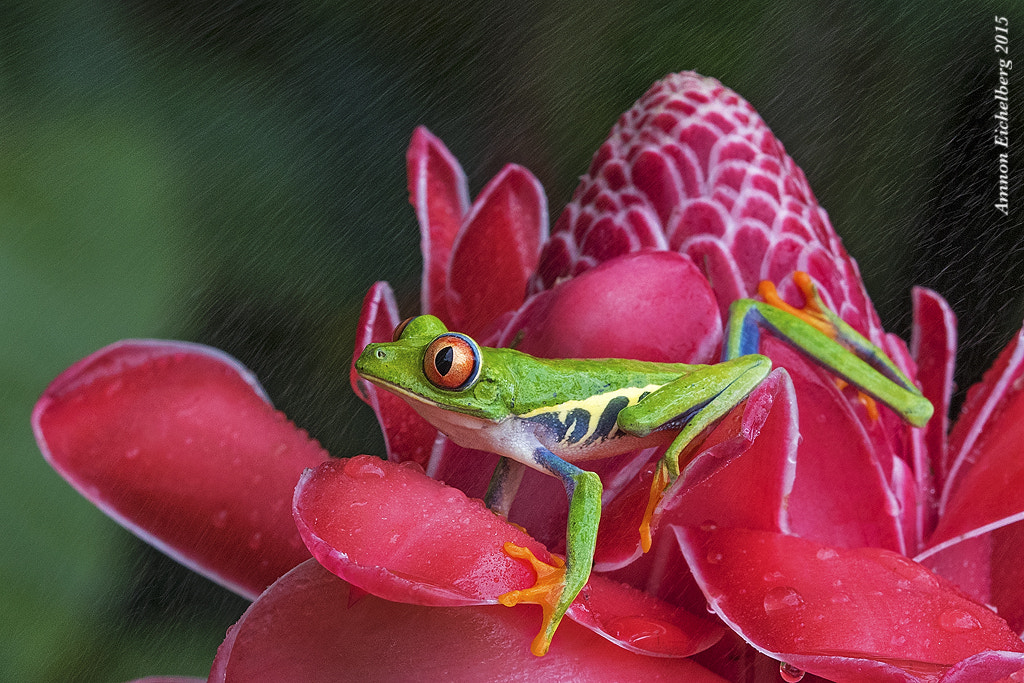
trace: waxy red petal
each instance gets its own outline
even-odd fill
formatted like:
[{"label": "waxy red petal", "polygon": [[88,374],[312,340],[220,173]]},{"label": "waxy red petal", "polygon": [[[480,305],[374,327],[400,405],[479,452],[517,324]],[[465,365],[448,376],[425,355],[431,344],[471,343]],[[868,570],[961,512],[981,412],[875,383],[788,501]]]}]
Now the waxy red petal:
[{"label": "waxy red petal", "polygon": [[401,398],[370,383],[361,380],[355,370],[355,361],[367,344],[391,341],[395,329],[400,322],[398,310],[392,290],[387,282],[376,282],[365,296],[356,333],[355,350],[350,368],[350,382],[356,394],[373,409],[383,433],[388,459],[397,462],[409,460],[425,465],[430,457],[433,444],[437,436],[437,430],[420,416]]},{"label": "waxy red petal", "polygon": [[721,324],[714,295],[699,269],[686,256],[663,251],[631,254],[607,262],[532,298],[517,314],[501,337],[504,345],[515,343],[516,348],[536,356],[556,358],[626,358],[663,362],[708,363],[716,356],[721,342]]},{"label": "waxy red petal", "polygon": [[827,544],[842,547],[871,546],[902,550],[904,544],[897,500],[890,489],[887,474],[879,461],[877,452],[847,401],[836,387],[832,377],[809,365],[799,353],[783,342],[767,335],[763,340],[762,351],[771,357],[777,366],[786,367],[792,379],[799,411],[801,442],[797,453],[796,474],[788,504],[789,528],[792,533]]},{"label": "waxy red petal", "polygon": [[446,283],[448,266],[455,241],[469,207],[468,185],[462,168],[443,143],[421,125],[415,130],[407,154],[407,170],[410,201],[415,209],[421,232],[421,249],[424,261],[421,291],[421,311],[448,320]]},{"label": "waxy red petal", "polygon": [[660,525],[666,528],[670,525],[691,526],[709,523],[725,526],[777,531],[787,527],[786,508],[795,473],[799,435],[793,385],[787,373],[775,369],[738,409],[734,410],[709,434],[701,448],[702,452],[684,471],[676,486],[680,493],[674,497],[672,488],[666,494]]},{"label": "waxy red petal", "polygon": [[[1024,644],[994,612],[964,597],[953,585],[905,557],[879,548],[838,549],[784,534],[736,529],[706,529],[676,528],[679,543],[711,607],[750,643],[760,650],[807,671],[837,680],[858,680],[881,675],[896,680],[934,680],[962,660],[993,650],[1024,654]],[[1020,662],[985,680],[995,680],[1024,665],[1019,655],[1009,655],[1008,660]]]},{"label": "waxy red petal", "polygon": [[1024,458],[1020,457],[1024,434],[1024,329],[1022,329],[998,358],[981,383],[969,390],[967,403],[950,439],[950,447],[956,454],[941,504],[942,517],[929,543],[933,546],[963,534],[973,534],[980,529],[1024,518]]},{"label": "waxy red petal", "polygon": [[254,377],[233,359],[219,351],[194,344],[158,341],[124,341],[104,348],[67,369],[45,391],[33,412],[33,425],[40,448],[50,464],[82,494],[125,527],[188,566],[246,596],[254,597],[275,579],[309,556],[288,513],[294,485],[303,470],[327,460],[326,452],[270,405]]},{"label": "waxy red petal", "polygon": [[953,375],[957,342],[957,318],[946,301],[937,292],[916,286],[913,291],[914,321],[912,343],[913,355],[917,364],[917,377],[921,385],[923,395],[931,401],[935,410],[933,417],[925,428],[925,442],[935,476],[935,485],[942,487],[950,468],[946,445],[946,436],[949,426],[949,409],[953,388]]},{"label": "waxy red petal", "polygon": [[474,203],[454,244],[447,275],[449,327],[477,337],[489,323],[503,314],[517,309],[525,299],[527,281],[536,268],[542,243],[547,239],[548,221],[546,199],[540,182],[525,168],[510,164],[503,169],[484,189]]},{"label": "waxy red petal", "polygon": [[540,559],[551,559],[545,548],[519,529],[486,508],[480,500],[467,498],[462,492],[431,479],[411,465],[400,466],[366,455],[329,463],[304,474],[295,491],[294,516],[300,533],[316,559],[332,572],[371,593],[390,600],[437,605],[493,604],[502,593],[531,586],[536,578],[529,566],[507,555],[502,549],[505,541],[530,548]]},{"label": "waxy red petal", "polygon": [[[429,478],[412,465],[396,465],[367,456],[359,456],[350,460],[327,463],[305,474],[295,492],[294,515],[301,534],[316,559],[331,572],[374,595],[399,602],[441,606],[494,604],[503,593],[533,586],[536,576],[528,564],[510,557],[502,548],[507,541],[530,548],[539,559],[550,561],[548,550],[520,529],[484,507],[482,502]],[[615,582],[595,576],[566,615],[633,651],[668,656],[688,656],[714,643],[722,633],[715,625]]]},{"label": "waxy red petal", "polygon": [[635,653],[657,656],[679,657],[690,656],[706,649],[718,641],[724,633],[721,624],[708,619],[696,617],[682,609],[674,607],[650,595],[594,573],[566,614],[569,618],[622,647]]},{"label": "waxy red petal", "polygon": [[255,602],[232,629],[217,655],[210,678],[211,683],[247,682],[255,680],[321,681],[370,680],[517,681],[527,680],[620,681],[684,680],[699,683],[723,683],[721,679],[688,659],[639,656],[612,644],[566,619],[560,626],[547,656],[535,657],[527,650],[540,618],[539,610],[488,606],[466,607],[429,607],[390,602],[368,595],[351,604],[349,585],[310,560],[282,578]]},{"label": "waxy red petal", "polygon": [[995,606],[1014,629],[1024,633],[1024,571],[1019,559],[1024,540],[1024,465],[1020,456],[1024,435],[1024,337],[1023,330],[1000,356],[981,384],[971,389],[968,402],[951,440],[959,452],[946,486],[955,488],[946,499],[944,512],[926,550],[918,557],[921,561],[958,583],[972,596]]}]

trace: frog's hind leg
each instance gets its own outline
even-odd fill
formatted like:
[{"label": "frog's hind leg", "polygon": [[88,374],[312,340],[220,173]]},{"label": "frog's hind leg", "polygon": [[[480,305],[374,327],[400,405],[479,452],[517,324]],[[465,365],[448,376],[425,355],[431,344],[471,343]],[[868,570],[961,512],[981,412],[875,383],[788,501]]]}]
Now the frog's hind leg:
[{"label": "frog's hind leg", "polygon": [[737,300],[731,305],[722,358],[728,360],[758,352],[761,329],[766,329],[829,371],[900,414],[910,425],[923,426],[931,416],[933,409],[914,384],[896,366],[884,352],[861,335],[825,306],[807,273],[795,273],[794,278],[804,295],[806,302],[804,308],[796,309],[780,299],[771,283],[762,281],[760,291],[766,302],[745,299]]}]

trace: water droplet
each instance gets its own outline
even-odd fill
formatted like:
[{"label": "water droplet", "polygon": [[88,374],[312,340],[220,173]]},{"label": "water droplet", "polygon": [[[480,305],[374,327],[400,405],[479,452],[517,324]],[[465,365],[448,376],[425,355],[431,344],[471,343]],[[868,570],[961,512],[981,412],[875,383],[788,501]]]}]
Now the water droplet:
[{"label": "water droplet", "polygon": [[709,601],[705,605],[706,611],[710,614],[717,614],[713,606]]},{"label": "water droplet", "polygon": [[804,604],[804,599],[794,588],[786,586],[779,586],[769,590],[764,597],[764,608],[766,612],[771,612],[783,609],[792,609],[801,608]]},{"label": "water droplet", "polygon": [[706,520],[699,525],[700,530],[709,532],[717,529],[717,523],[712,520]]},{"label": "water droplet", "polygon": [[891,644],[898,647],[903,646],[906,642],[906,636],[902,635],[894,635],[891,639]]},{"label": "water droplet", "polygon": [[140,454],[141,450],[139,447],[131,447],[125,451],[125,459],[134,459]]},{"label": "water droplet", "polygon": [[940,626],[946,630],[955,633],[969,631],[981,628],[981,624],[977,618],[965,611],[957,609],[952,609],[944,611],[940,616]]},{"label": "water droplet", "polygon": [[421,474],[425,473],[423,466],[418,462],[414,460],[405,460],[400,463],[399,466],[405,469],[411,470]]},{"label": "water droplet", "polygon": [[249,539],[248,545],[250,549],[254,550],[258,550],[262,543],[262,532],[254,532]]},{"label": "water droplet", "polygon": [[844,604],[850,602],[850,596],[845,593],[836,593],[830,597],[830,602],[834,604]]},{"label": "water droplet", "polygon": [[212,523],[215,528],[225,528],[227,522],[228,514],[227,510],[220,510],[215,514],[213,518]]},{"label": "water droplet", "polygon": [[779,582],[784,576],[782,572],[778,570],[764,573],[763,580],[766,582]]},{"label": "water droplet", "polygon": [[831,548],[820,548],[816,554],[817,559],[824,561],[834,559],[838,557],[838,552]]},{"label": "water droplet", "polygon": [[608,633],[617,639],[632,646],[649,652],[671,654],[688,644],[689,638],[673,624],[650,617],[638,617],[631,616],[613,618],[607,625]]},{"label": "water droplet", "polygon": [[923,566],[895,553],[887,553],[879,557],[880,562],[900,577],[904,581],[899,583],[899,587],[907,589],[914,588],[918,590],[931,591],[939,588],[938,580],[932,572]]},{"label": "water droplet", "polygon": [[780,662],[780,677],[787,683],[797,683],[803,679],[805,672],[802,670],[785,662]]},{"label": "water droplet", "polygon": [[378,459],[370,456],[358,456],[351,459],[346,463],[345,470],[345,474],[356,479],[375,477],[373,478],[384,478],[385,472]]},{"label": "water droplet", "polygon": [[706,557],[706,561],[710,564],[720,564],[723,560],[723,554],[716,551],[712,550],[707,553]]}]

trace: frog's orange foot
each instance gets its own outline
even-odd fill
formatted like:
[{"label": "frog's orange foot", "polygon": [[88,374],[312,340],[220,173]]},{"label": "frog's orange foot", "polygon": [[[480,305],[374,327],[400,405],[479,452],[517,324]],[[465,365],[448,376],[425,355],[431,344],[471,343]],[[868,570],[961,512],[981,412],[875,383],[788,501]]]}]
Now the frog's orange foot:
[{"label": "frog's orange foot", "polygon": [[536,583],[531,588],[510,591],[498,597],[499,603],[510,607],[522,603],[541,605],[543,614],[542,628],[531,644],[531,652],[537,656],[542,656],[548,651],[552,635],[563,614],[556,614],[556,609],[565,586],[565,562],[554,555],[550,564],[538,559],[529,548],[516,545],[507,541],[503,547],[505,553],[514,558],[528,561],[537,575]]},{"label": "frog's orange foot", "polygon": [[654,513],[663,496],[664,491],[670,482],[668,468],[665,463],[659,461],[651,486],[648,504],[639,528],[641,541],[641,546],[644,553],[649,552],[652,545],[652,533],[651,524]]},{"label": "frog's orange foot", "polygon": [[[858,389],[857,392],[857,397],[859,401],[864,407],[869,418],[874,424],[879,418],[879,411],[876,400]],[[841,392],[850,384],[841,378],[836,378],[836,385]]]},{"label": "frog's orange foot", "polygon": [[804,306],[798,309],[784,301],[778,294],[774,284],[767,280],[760,282],[758,292],[767,304],[785,311],[803,320],[834,340],[838,337],[838,331],[834,323],[830,320],[828,311],[810,277],[807,273],[798,271],[793,274],[794,281],[804,297]]}]

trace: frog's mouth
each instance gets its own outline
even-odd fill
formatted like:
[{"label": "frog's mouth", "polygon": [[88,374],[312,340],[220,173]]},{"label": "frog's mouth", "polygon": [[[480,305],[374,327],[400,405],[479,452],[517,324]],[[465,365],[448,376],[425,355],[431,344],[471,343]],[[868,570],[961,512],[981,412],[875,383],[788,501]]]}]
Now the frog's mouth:
[{"label": "frog's mouth", "polygon": [[444,404],[413,392],[399,385],[371,375],[356,371],[361,379],[380,387],[402,398],[428,421],[436,422],[425,413],[429,412],[433,415],[437,411],[462,414],[477,420],[494,421],[489,419],[478,410],[452,404]]}]

